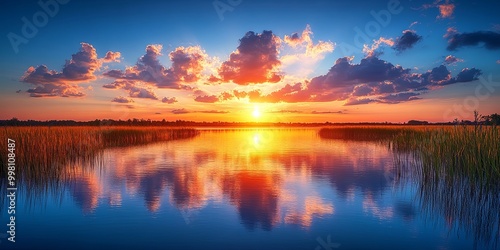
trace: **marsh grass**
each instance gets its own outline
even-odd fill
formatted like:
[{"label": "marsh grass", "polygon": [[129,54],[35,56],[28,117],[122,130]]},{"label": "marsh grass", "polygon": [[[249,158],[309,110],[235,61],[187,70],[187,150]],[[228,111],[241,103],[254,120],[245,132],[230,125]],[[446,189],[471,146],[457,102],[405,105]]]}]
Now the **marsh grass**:
[{"label": "marsh grass", "polygon": [[[15,140],[16,168],[16,181],[18,185],[22,184],[27,190],[44,190],[64,179],[65,173],[64,168],[68,166],[79,166],[91,162],[90,166],[98,166],[99,156],[105,148],[127,146],[194,137],[200,133],[196,130],[189,128],[130,127],[81,127],[6,127],[0,128],[1,141],[0,148],[4,152],[0,154],[0,165],[7,166],[7,138]],[[0,170],[0,176],[6,176],[7,168],[3,166]],[[0,178],[0,187],[6,187],[5,178]]]},{"label": "marsh grass", "polygon": [[[466,176],[472,181],[491,184],[497,183],[500,179],[500,128],[493,126],[341,126],[324,128],[319,131],[320,138],[361,141],[371,141],[387,143],[395,153],[396,157],[411,154],[413,159],[419,162],[423,175],[431,175],[448,176],[461,175]],[[396,162],[401,162],[405,160],[400,158]]]},{"label": "marsh grass", "polygon": [[500,237],[500,128],[493,126],[405,126],[359,127],[333,127],[321,129],[319,134],[322,138],[387,143],[393,151],[395,159],[396,183],[410,183],[417,186],[417,200],[424,214],[433,221],[438,216],[444,218],[450,229],[463,230],[474,237],[475,247],[498,248]]}]

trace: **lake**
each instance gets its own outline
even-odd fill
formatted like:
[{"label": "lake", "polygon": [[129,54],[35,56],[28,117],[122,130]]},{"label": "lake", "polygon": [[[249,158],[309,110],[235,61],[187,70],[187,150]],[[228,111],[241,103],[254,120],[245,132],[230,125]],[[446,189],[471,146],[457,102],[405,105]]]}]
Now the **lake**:
[{"label": "lake", "polygon": [[[435,188],[432,193],[426,192],[419,181],[411,176],[401,177],[395,166],[395,154],[386,143],[322,139],[315,128],[279,129],[203,129],[197,137],[138,146],[107,148],[94,159],[65,167],[62,173],[43,188],[20,183],[16,215],[16,243],[12,244],[3,238],[0,248],[19,249],[171,249],[433,249],[486,249],[495,247],[490,243],[498,236],[498,204],[490,200],[491,206],[479,206],[468,197],[448,198],[447,193]],[[453,209],[459,209],[474,221],[465,220],[455,215]],[[2,222],[8,222],[5,199],[1,207]],[[455,207],[453,201],[461,204],[459,208]]]}]

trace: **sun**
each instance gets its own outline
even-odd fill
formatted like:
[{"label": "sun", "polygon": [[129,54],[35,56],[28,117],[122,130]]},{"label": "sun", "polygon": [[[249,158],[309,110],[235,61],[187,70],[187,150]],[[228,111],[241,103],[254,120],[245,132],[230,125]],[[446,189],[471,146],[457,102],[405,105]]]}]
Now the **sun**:
[{"label": "sun", "polygon": [[252,116],[255,118],[260,118],[262,114],[261,111],[260,111],[258,106],[254,106],[253,113],[252,111]]}]

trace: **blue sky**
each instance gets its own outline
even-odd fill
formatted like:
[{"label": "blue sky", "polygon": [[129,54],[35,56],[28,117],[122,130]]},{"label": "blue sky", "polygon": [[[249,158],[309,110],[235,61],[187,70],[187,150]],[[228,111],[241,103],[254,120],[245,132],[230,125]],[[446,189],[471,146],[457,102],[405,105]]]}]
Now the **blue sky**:
[{"label": "blue sky", "polygon": [[[118,118],[107,106],[119,96],[128,103],[116,102],[126,109],[127,117],[146,117],[154,119],[255,120],[246,110],[261,109],[262,113],[275,113],[282,110],[281,119],[315,121],[376,121],[382,116],[384,120],[404,121],[411,118],[408,112],[417,109],[424,109],[418,117],[437,121],[444,119],[443,114],[454,104],[462,105],[466,98],[474,95],[475,88],[479,85],[478,76],[489,77],[498,81],[500,50],[498,35],[500,31],[500,20],[497,15],[500,4],[494,1],[251,1],[108,1],[104,3],[71,0],[64,4],[42,0],[43,3],[57,3],[58,9],[27,43],[19,44],[17,54],[8,34],[22,36],[23,16],[30,20],[44,9],[35,1],[10,1],[2,4],[1,30],[4,35],[0,45],[1,61],[0,87],[4,102],[14,105],[1,118],[73,119],[78,120],[92,119],[89,115],[81,115],[90,106],[98,118]],[[476,69],[481,72],[468,79],[424,84],[424,89],[408,89],[388,93],[393,97],[388,98],[375,90],[380,83],[394,84],[403,78],[371,79],[365,77],[349,78],[349,83],[336,81],[320,83],[332,87],[330,98],[318,100],[310,82],[321,76],[338,76],[339,72],[329,71],[339,58],[355,56],[348,61],[355,71],[366,66],[360,62],[369,56],[362,46],[372,47],[381,38],[386,40],[371,54],[378,60],[410,70],[401,73],[408,79],[412,73],[423,74],[444,64],[449,72],[449,78],[456,77],[464,69]],[[169,53],[179,48],[198,47],[205,59],[196,81],[185,82],[176,77],[180,90],[173,88],[163,88],[161,83],[136,79],[126,87],[115,85],[114,90],[104,89],[103,85],[119,81],[131,81],[129,76],[110,77],[106,72],[133,67],[145,53],[147,45],[162,45],[157,58],[166,75],[174,73]],[[232,63],[230,57],[232,53],[240,54],[243,45],[240,41],[248,31],[255,31],[254,38],[263,43],[263,30],[269,30],[279,41],[274,55],[279,62],[269,64],[268,71],[251,71],[256,74],[273,72],[282,77],[278,81],[238,82],[220,69],[225,62]],[[23,77],[28,68],[46,65],[48,69],[62,72],[66,61],[81,49],[81,43],[89,44],[101,59],[109,51],[120,53],[120,60],[103,63],[86,78],[79,82],[74,79]],[[300,37],[307,26],[311,32],[306,39],[312,39],[312,46],[325,42],[324,50],[305,56],[306,40],[297,40],[298,46],[284,38],[295,33]],[[271,98],[269,94],[299,82],[307,98]],[[482,113],[498,112],[493,104],[499,101],[499,91],[494,91],[475,106]],[[224,92],[231,93],[235,90],[249,92],[260,91],[259,97],[221,98]],[[389,13],[388,4],[399,11],[390,14],[390,21],[382,25],[372,13]],[[407,36],[416,39],[398,51],[394,45],[403,35],[403,31],[411,31]],[[66,80],[81,94],[66,98],[60,91]],[[479,39],[476,44],[459,43],[455,50],[447,49],[454,35],[458,39]],[[354,89],[364,87],[375,91],[362,96],[356,95]],[[130,88],[144,89],[155,96],[129,93]],[[246,64],[230,64],[237,72],[244,72]],[[162,97],[176,98],[176,102],[167,105],[161,102]],[[358,29],[364,33],[363,45],[355,40],[359,35]],[[299,59],[290,65],[285,57],[291,55]],[[446,64],[445,57],[452,55],[457,62]],[[208,85],[207,80],[211,75],[220,80]],[[69,106],[79,111],[77,115],[64,108]],[[374,32],[366,31],[369,25],[378,28]],[[447,13],[439,6],[448,6]],[[450,28],[455,31],[444,37]],[[222,111],[201,114],[202,111]],[[326,112],[321,117],[317,112]],[[182,52],[192,56],[188,50]],[[338,89],[341,84],[347,88]]]}]

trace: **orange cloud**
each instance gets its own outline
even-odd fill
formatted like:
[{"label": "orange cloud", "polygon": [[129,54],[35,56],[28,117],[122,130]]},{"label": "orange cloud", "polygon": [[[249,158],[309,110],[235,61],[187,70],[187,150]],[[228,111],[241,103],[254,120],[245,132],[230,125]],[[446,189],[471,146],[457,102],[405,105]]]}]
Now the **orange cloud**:
[{"label": "orange cloud", "polygon": [[240,44],[235,52],[231,53],[229,59],[222,64],[218,72],[222,81],[231,81],[237,84],[244,85],[270,82],[275,83],[280,81],[282,77],[276,69],[282,64],[278,58],[280,43],[280,39],[271,32],[273,31],[264,31],[260,34],[251,31],[246,33],[244,37],[240,39]]}]

